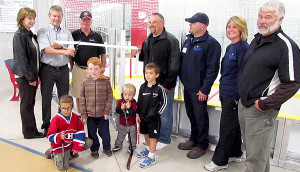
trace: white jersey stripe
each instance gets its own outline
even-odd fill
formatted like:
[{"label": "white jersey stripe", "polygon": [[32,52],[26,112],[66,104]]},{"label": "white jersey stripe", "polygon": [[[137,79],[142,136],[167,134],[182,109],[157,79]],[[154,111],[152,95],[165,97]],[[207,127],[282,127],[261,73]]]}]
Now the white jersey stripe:
[{"label": "white jersey stripe", "polygon": [[167,98],[166,93],[163,86],[159,84],[158,85],[162,90],[163,95],[164,99],[164,103],[161,108],[158,112],[160,114],[162,114],[164,110],[167,105]]},{"label": "white jersey stripe", "polygon": [[290,42],[282,33],[278,33],[278,35],[286,44],[288,48],[289,65],[289,71],[290,81],[294,81],[295,80],[294,75],[295,77],[294,73],[294,69],[293,54],[292,47]]}]

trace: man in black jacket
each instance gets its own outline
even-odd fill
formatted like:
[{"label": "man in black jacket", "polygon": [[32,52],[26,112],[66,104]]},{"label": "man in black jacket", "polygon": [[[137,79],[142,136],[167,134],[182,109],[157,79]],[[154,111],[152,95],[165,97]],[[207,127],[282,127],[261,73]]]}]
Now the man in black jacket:
[{"label": "man in black jacket", "polygon": [[243,65],[243,70],[239,85],[240,102],[238,107],[239,119],[243,139],[245,143],[247,155],[245,162],[247,168],[246,172],[266,172],[270,171],[269,161],[271,144],[274,131],[274,124],[281,105],[295,94],[299,88],[300,76],[300,52],[297,44],[286,35],[282,30],[280,26],[283,20],[285,11],[283,3],[276,0],[272,0],[263,4],[259,9],[257,24],[259,32],[255,36],[244,58]]},{"label": "man in black jacket", "polygon": [[180,67],[180,56],[179,43],[175,36],[166,31],[164,27],[164,17],[159,13],[153,13],[149,19],[149,27],[151,34],[147,37],[143,43],[140,56],[139,57],[139,61],[143,61],[145,67],[149,62],[154,62],[159,65],[161,71],[159,76],[157,80],[164,88],[167,94],[167,106],[162,115],[161,116],[161,124],[159,133],[157,146],[156,149],[160,150],[166,146],[171,143],[171,135],[173,123],[173,114],[172,107],[174,99],[174,89],[176,85],[176,80],[179,73]]}]

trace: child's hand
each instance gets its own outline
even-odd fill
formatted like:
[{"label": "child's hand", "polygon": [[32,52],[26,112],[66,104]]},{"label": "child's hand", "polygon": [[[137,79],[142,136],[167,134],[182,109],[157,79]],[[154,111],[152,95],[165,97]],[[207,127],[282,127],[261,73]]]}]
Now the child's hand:
[{"label": "child's hand", "polygon": [[131,102],[129,101],[127,102],[126,103],[126,109],[129,109],[131,105]]},{"label": "child's hand", "polygon": [[76,150],[73,150],[73,155],[79,154],[77,153],[80,151]]},{"label": "child's hand", "polygon": [[121,109],[124,110],[126,106],[126,104],[124,103],[121,104]]},{"label": "child's hand", "polygon": [[61,135],[61,139],[64,140],[65,138],[65,132],[62,132]]},{"label": "child's hand", "polygon": [[109,119],[109,116],[108,115],[104,115],[104,119],[107,120]]},{"label": "child's hand", "polygon": [[83,118],[82,121],[84,123],[88,122],[87,121],[87,118]]},{"label": "child's hand", "polygon": [[140,123],[140,119],[139,114],[136,114],[136,122],[139,123]]}]

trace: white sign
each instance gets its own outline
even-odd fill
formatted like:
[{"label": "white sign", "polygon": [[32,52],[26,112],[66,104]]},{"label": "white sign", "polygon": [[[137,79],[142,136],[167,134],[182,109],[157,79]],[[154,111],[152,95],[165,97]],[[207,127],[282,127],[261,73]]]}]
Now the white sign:
[{"label": "white sign", "polygon": [[17,24],[17,15],[20,9],[24,7],[28,7],[33,9],[33,0],[0,0],[0,32],[14,32],[18,29]]}]

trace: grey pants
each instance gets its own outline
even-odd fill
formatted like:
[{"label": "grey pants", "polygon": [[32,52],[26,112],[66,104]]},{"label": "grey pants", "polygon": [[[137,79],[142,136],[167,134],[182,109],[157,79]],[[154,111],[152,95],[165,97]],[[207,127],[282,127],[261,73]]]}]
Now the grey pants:
[{"label": "grey pants", "polygon": [[[58,153],[53,156],[53,159],[54,163],[58,168],[58,169],[62,171],[68,168],[69,166],[69,161],[72,157],[70,156],[71,150],[70,148],[69,150],[68,150],[64,152],[64,156],[63,157],[63,153]],[[87,138],[86,137],[84,148],[83,150],[87,150],[88,149],[92,146],[93,142],[91,139]],[[52,148],[49,148],[46,152],[49,150],[49,154],[51,149]]]},{"label": "grey pants", "polygon": [[[118,133],[117,138],[115,142],[115,146],[122,147],[123,147],[123,142],[125,138],[129,131],[128,131],[127,127],[120,124],[118,126]],[[137,139],[137,126],[135,125],[131,125],[133,126],[129,126],[130,133],[131,137],[132,147],[134,151],[136,149]],[[128,140],[128,144],[129,146],[129,142]]]},{"label": "grey pants", "polygon": [[274,131],[274,126],[276,118],[278,114],[277,110],[272,109],[262,112],[256,109],[255,105],[248,108],[244,107],[239,101],[238,111],[239,121],[241,129],[242,137],[245,145],[246,151],[246,157],[245,164],[247,168],[246,172],[270,172],[270,165],[269,161],[271,145],[272,140]]}]

